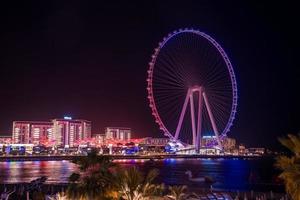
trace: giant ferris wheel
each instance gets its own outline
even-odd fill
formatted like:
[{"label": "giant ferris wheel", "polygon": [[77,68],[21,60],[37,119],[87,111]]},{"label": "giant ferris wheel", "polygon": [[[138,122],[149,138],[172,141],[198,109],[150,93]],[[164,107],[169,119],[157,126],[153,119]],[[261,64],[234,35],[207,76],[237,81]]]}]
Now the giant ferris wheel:
[{"label": "giant ferris wheel", "polygon": [[213,38],[206,34],[197,30],[191,29],[181,29],[171,33],[161,41],[155,50],[149,65],[147,82],[147,86],[149,105],[156,122],[162,132],[172,140],[193,145],[197,150],[202,146],[201,139],[204,136],[210,136],[214,139],[215,145],[221,147],[221,141],[229,131],[235,117],[237,104],[237,87],[235,75],[230,61],[224,50]]}]

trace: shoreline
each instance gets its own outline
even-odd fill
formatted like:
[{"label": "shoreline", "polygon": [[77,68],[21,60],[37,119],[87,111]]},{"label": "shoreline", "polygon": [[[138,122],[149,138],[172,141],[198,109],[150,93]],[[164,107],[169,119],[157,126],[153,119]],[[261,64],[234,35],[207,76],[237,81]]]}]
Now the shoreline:
[{"label": "shoreline", "polygon": [[[185,159],[200,158],[221,159],[219,158],[230,159],[255,159],[270,158],[274,158],[274,156],[272,155],[252,156],[236,155],[196,155],[198,154],[192,155],[182,155],[170,154],[148,155],[110,155],[104,154],[104,156],[110,156],[113,160],[136,159]],[[31,155],[29,156],[0,156],[0,162],[15,161],[54,161],[67,160],[71,160],[75,158],[84,157],[86,156],[82,155]]]}]

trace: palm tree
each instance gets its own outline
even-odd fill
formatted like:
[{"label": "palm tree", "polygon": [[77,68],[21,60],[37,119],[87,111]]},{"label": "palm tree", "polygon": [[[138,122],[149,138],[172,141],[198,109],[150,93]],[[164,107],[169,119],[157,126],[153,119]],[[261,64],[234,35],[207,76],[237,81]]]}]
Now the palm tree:
[{"label": "palm tree", "polygon": [[183,185],[185,186],[169,186],[169,190],[170,194],[166,196],[170,199],[175,200],[181,200],[186,199],[186,194],[187,186]]},{"label": "palm tree", "polygon": [[78,165],[80,169],[81,170],[85,170],[90,167],[96,164],[100,164],[104,167],[107,168],[112,167],[117,165],[112,162],[112,158],[110,156],[106,156],[102,155],[101,156],[97,155],[97,151],[96,150],[92,150],[87,156],[80,157],[76,157],[71,161],[74,163]]},{"label": "palm tree", "polygon": [[285,183],[286,192],[291,196],[293,200],[300,200],[300,134],[296,135],[289,134],[287,137],[283,138],[279,138],[280,143],[289,149],[293,154],[294,155],[288,156],[282,155],[278,157],[277,156],[276,164],[275,164],[278,168],[282,170],[282,172],[279,177],[283,179]]},{"label": "palm tree", "polygon": [[146,176],[142,176],[144,175],[135,167],[133,167],[121,172],[119,175],[119,187],[118,185],[120,197],[125,200],[143,200],[154,199],[158,197],[158,196],[162,196],[162,192],[164,191],[164,185],[162,184],[158,185],[153,183],[154,179],[158,176],[159,172],[158,170],[154,169],[150,170]]},{"label": "palm tree", "polygon": [[75,160],[71,161],[79,166],[79,172],[71,174],[69,178],[69,185],[67,191],[68,197],[72,199],[107,199],[107,193],[115,187],[115,181],[117,177],[115,172],[116,164],[113,163],[111,158],[107,156],[98,156],[97,152],[93,151],[87,155],[89,156],[73,159]]}]

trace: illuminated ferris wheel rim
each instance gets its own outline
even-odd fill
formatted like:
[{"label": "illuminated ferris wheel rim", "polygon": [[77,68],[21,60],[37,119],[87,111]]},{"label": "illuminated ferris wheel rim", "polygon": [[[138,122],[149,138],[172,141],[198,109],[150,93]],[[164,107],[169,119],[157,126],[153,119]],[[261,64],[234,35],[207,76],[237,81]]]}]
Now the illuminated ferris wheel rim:
[{"label": "illuminated ferris wheel rim", "polygon": [[149,68],[147,72],[148,74],[147,82],[147,86],[149,105],[152,111],[152,115],[155,117],[155,122],[159,125],[159,129],[163,131],[165,135],[172,139],[176,139],[173,135],[166,127],[162,121],[156,106],[153,93],[153,83],[152,85],[153,77],[153,71],[155,66],[156,60],[158,56],[160,51],[169,40],[179,34],[184,33],[192,33],[202,37],[208,41],[216,48],[222,57],[227,67],[230,76],[232,89],[232,102],[231,111],[229,119],[225,128],[220,135],[221,138],[226,136],[227,132],[229,132],[235,118],[238,97],[237,92],[237,87],[236,78],[233,69],[232,65],[227,55],[221,46],[211,37],[203,32],[200,32],[199,30],[184,28],[186,29],[180,29],[168,34],[168,36],[163,38],[163,40],[159,43],[157,48],[155,48],[154,53],[150,62],[149,63]]}]

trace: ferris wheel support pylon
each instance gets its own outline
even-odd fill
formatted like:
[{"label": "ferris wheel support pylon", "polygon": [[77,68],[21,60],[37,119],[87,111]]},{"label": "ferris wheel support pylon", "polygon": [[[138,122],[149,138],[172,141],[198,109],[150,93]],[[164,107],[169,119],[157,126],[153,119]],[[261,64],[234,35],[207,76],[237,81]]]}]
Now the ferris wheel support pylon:
[{"label": "ferris wheel support pylon", "polygon": [[185,99],[182,110],[180,115],[179,122],[178,122],[175,134],[175,140],[178,140],[180,129],[181,131],[181,128],[183,120],[185,114],[189,99],[190,93],[190,89],[189,89],[185,98]]},{"label": "ferris wheel support pylon", "polygon": [[203,89],[201,86],[199,89],[198,107],[197,126],[197,132],[195,148],[197,152],[198,152],[201,146],[201,142],[202,136],[201,132],[202,128],[202,116],[203,104],[202,106],[203,102],[203,98],[201,98],[201,95],[203,91]]},{"label": "ferris wheel support pylon", "polygon": [[[190,103],[191,119],[192,132],[193,140],[193,144],[197,152],[199,150],[201,146],[202,132],[201,133],[202,125],[203,101],[208,113],[211,124],[219,147],[222,148],[219,136],[219,133],[215,122],[214,117],[211,111],[210,105],[203,87],[199,86],[195,86],[193,87],[188,89],[188,91],[185,99],[176,130],[175,136],[175,140],[179,140],[178,139],[182,124],[186,111],[188,103]],[[194,94],[197,93],[198,95],[198,105],[197,124],[197,128],[196,125],[195,115]]]},{"label": "ferris wheel support pylon", "polygon": [[190,92],[189,97],[190,102],[191,116],[192,133],[193,135],[193,143],[196,147],[197,140],[196,142],[197,137],[197,133],[199,133],[199,130],[196,131],[195,120],[195,114],[194,99],[194,92],[192,92],[194,91]]}]

